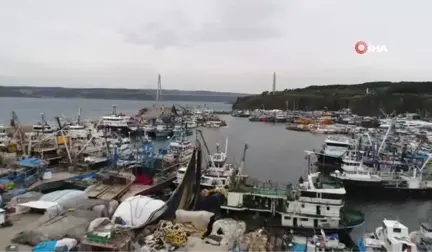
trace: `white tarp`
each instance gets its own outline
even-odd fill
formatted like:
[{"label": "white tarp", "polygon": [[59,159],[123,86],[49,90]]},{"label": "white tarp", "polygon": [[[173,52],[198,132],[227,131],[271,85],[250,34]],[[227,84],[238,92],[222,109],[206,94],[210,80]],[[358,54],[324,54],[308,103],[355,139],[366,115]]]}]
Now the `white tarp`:
[{"label": "white tarp", "polygon": [[208,225],[212,216],[214,216],[214,213],[206,211],[189,211],[180,209],[175,212],[176,220],[177,223],[191,223],[195,228],[200,229],[207,229],[207,225]]},{"label": "white tarp", "polygon": [[57,202],[57,203],[65,208],[72,208],[74,207],[83,201],[88,199],[87,195],[84,191],[76,190],[58,190],[60,191],[55,191],[41,196],[40,200],[42,201]]},{"label": "white tarp", "polygon": [[112,222],[114,223],[116,218],[119,217],[124,221],[126,226],[133,229],[142,227],[156,220],[163,214],[167,207],[164,201],[155,199],[145,196],[135,196],[127,199],[120,204],[116,210],[112,218]]},{"label": "white tarp", "polygon": [[58,203],[54,202],[38,200],[39,201],[32,201],[18,204],[15,209],[17,214],[22,214],[30,211],[32,208],[37,209],[45,210],[49,215],[57,215],[62,212],[62,208]]}]

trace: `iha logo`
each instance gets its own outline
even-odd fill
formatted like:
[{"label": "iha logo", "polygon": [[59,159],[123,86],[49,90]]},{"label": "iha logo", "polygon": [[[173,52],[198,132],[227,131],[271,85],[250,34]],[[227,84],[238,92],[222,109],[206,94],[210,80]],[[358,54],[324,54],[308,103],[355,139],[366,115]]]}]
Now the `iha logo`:
[{"label": "iha logo", "polygon": [[355,44],[354,48],[356,52],[356,53],[361,55],[367,53],[373,53],[377,52],[379,53],[384,52],[388,52],[388,50],[386,46],[385,45],[377,44],[367,43],[364,41],[359,41]]}]

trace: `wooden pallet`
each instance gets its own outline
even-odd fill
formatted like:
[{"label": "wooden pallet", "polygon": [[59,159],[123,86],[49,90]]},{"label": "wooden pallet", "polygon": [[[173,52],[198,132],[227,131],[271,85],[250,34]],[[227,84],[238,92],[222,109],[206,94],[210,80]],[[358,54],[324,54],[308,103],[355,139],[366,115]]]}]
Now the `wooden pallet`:
[{"label": "wooden pallet", "polygon": [[99,196],[100,195],[106,191],[112,186],[110,185],[104,184],[102,183],[98,183],[100,184],[92,185],[86,193],[89,198],[98,198]]}]

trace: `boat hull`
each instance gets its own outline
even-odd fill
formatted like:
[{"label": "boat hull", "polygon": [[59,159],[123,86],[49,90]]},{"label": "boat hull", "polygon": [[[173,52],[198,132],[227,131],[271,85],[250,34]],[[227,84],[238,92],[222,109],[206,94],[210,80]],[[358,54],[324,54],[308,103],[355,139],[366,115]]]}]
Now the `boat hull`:
[{"label": "boat hull", "polygon": [[362,224],[363,223],[357,223],[354,225],[349,226],[347,225],[341,225],[337,227],[321,227],[317,228],[296,226],[298,227],[290,226],[282,226],[281,220],[281,216],[277,215],[273,216],[271,213],[263,212],[257,213],[259,212],[246,210],[244,211],[240,211],[223,209],[222,216],[241,220],[247,220],[248,225],[247,226],[248,230],[255,230],[264,227],[272,229],[278,229],[286,231],[292,230],[296,233],[304,235],[309,236],[316,234],[316,230],[323,229],[327,233],[349,234],[354,228]]},{"label": "boat hull", "polygon": [[104,125],[100,125],[99,127],[98,125],[98,129],[107,129],[113,132],[116,132],[123,136],[128,137],[129,135],[133,136],[137,134],[140,134],[141,131],[140,128],[136,127],[133,128],[136,130],[134,130],[129,127],[116,127]]},{"label": "boat hull", "polygon": [[347,196],[352,198],[367,199],[395,199],[393,200],[402,199],[414,198],[417,199],[428,199],[432,198],[432,188],[404,188],[387,185],[381,182],[360,181],[352,180],[343,180],[339,180],[342,182],[346,191]]}]

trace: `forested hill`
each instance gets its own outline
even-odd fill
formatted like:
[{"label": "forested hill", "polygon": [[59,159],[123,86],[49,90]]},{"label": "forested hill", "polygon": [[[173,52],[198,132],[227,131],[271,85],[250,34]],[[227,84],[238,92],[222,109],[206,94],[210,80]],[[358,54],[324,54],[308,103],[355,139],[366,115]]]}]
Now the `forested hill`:
[{"label": "forested hill", "polygon": [[[94,88],[73,88],[51,87],[12,86],[0,86],[0,97],[27,97],[40,98],[44,97],[61,98],[77,98],[100,99],[134,100],[155,100],[156,94],[156,90],[152,89],[116,89]],[[162,90],[161,100],[172,101],[193,101],[216,102],[226,102],[233,103],[238,96],[245,96],[246,94],[223,92],[201,91],[166,90]]]},{"label": "forested hill", "polygon": [[287,107],[303,110],[309,110],[322,109],[326,107],[330,110],[338,110],[342,108],[350,108],[355,113],[362,115],[378,115],[381,107],[384,111],[409,112],[419,112],[432,111],[432,82],[368,82],[368,83],[348,85],[337,85],[311,86],[304,88],[287,90],[271,93],[266,91],[259,95],[255,95],[239,97],[233,105],[233,109],[254,109],[258,108],[275,109],[286,109]]}]

